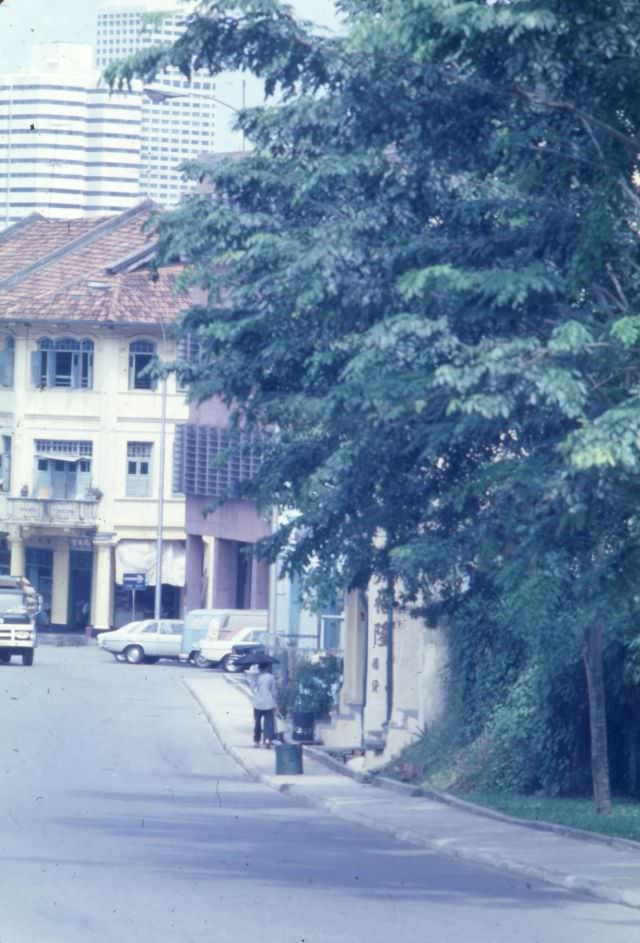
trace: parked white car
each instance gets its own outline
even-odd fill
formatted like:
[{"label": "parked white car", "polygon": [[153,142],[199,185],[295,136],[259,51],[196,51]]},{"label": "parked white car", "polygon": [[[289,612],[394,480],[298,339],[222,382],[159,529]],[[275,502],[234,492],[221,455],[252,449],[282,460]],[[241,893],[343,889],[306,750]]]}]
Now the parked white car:
[{"label": "parked white car", "polygon": [[258,627],[247,627],[225,635],[225,637],[212,638],[208,636],[203,639],[200,646],[200,658],[196,663],[202,667],[208,667],[212,665],[218,665],[225,671],[237,671],[242,669],[234,665],[235,658],[243,654],[248,653],[268,644],[269,634],[266,629]]},{"label": "parked white car", "polygon": [[152,619],[132,622],[114,631],[100,633],[97,638],[99,647],[113,654],[118,661],[126,661],[132,664],[147,663],[155,663],[161,658],[179,658],[184,622],[180,620],[163,619],[159,620]]}]

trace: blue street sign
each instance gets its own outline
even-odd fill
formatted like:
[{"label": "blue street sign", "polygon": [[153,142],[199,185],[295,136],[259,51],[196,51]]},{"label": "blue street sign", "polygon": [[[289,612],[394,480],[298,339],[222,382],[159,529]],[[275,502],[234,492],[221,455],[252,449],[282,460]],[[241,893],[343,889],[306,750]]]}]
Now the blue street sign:
[{"label": "blue street sign", "polygon": [[123,588],[129,590],[144,590],[146,587],[146,575],[143,573],[123,573]]}]

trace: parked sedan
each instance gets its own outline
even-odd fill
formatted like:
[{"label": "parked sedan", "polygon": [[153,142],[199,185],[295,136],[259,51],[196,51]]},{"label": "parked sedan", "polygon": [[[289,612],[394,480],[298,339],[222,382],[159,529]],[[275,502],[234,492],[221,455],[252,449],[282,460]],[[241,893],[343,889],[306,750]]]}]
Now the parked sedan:
[{"label": "parked sedan", "polygon": [[269,634],[265,629],[248,627],[233,633],[230,637],[213,639],[209,637],[202,640],[199,656],[196,663],[200,667],[208,667],[212,665],[218,665],[225,671],[230,672],[243,670],[235,664],[235,659],[240,656],[258,650],[264,650],[269,638]]},{"label": "parked sedan", "polygon": [[180,620],[160,619],[162,620],[146,620],[130,623],[115,631],[98,634],[98,645],[106,651],[110,652],[120,661],[126,661],[132,664],[147,663],[155,663],[161,658],[178,658],[180,650],[184,622]]}]

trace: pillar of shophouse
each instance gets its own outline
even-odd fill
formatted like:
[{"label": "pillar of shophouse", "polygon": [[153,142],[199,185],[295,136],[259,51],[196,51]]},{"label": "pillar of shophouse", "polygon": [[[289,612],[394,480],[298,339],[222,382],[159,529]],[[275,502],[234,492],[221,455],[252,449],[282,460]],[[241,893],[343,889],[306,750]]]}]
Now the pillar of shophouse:
[{"label": "pillar of shophouse", "polygon": [[205,598],[203,598],[203,542],[201,537],[196,535],[187,535],[186,544],[185,581],[184,609],[185,613],[205,606]]},{"label": "pillar of shophouse", "polygon": [[58,625],[66,625],[68,617],[69,582],[70,550],[68,545],[53,548],[53,573],[51,619],[52,623]]},{"label": "pillar of shophouse", "polygon": [[20,532],[9,532],[10,556],[10,574],[16,576],[25,576],[25,544]]},{"label": "pillar of shophouse", "polygon": [[93,542],[94,548],[93,594],[91,610],[91,623],[95,629],[100,631],[111,628],[112,614],[113,573],[112,558],[112,534],[106,535],[96,535]]}]

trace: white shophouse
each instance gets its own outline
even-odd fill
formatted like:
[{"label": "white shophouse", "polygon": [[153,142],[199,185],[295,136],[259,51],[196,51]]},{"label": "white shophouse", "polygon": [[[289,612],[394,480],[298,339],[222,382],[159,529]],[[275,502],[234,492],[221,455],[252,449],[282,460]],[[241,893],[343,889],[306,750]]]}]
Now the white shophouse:
[{"label": "white shophouse", "polygon": [[130,620],[132,596],[123,586],[125,573],[143,573],[146,590],[136,594],[137,615],[153,614],[158,536],[162,547],[162,610],[173,617],[182,613],[184,586],[184,497],[171,491],[171,459],[176,424],[188,417],[184,391],[177,388],[173,377],[157,383],[145,370],[154,358],[175,359],[175,346],[168,329],[184,302],[174,290],[178,269],[166,269],[154,277],[147,266],[153,249],[143,225],[153,207],[146,203],[116,216],[95,219],[51,220],[35,214],[0,233],[0,571],[27,575],[44,597],[46,621],[55,626],[108,628]]}]

